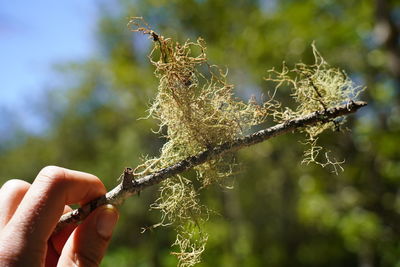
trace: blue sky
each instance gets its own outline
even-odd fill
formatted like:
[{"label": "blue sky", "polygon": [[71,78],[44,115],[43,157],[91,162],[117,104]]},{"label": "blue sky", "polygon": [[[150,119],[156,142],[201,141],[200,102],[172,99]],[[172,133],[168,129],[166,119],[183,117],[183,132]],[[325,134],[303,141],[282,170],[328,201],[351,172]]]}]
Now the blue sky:
[{"label": "blue sky", "polygon": [[40,132],[40,126],[41,122],[29,109],[23,108],[29,106],[29,101],[39,97],[41,92],[57,83],[56,76],[52,70],[52,66],[57,63],[81,60],[90,57],[96,53],[95,35],[96,31],[97,4],[95,0],[75,0],[61,1],[41,0],[33,1],[14,0],[10,1],[0,1],[0,114],[0,136],[7,130],[7,121],[10,116],[24,122],[24,126],[33,132]]}]

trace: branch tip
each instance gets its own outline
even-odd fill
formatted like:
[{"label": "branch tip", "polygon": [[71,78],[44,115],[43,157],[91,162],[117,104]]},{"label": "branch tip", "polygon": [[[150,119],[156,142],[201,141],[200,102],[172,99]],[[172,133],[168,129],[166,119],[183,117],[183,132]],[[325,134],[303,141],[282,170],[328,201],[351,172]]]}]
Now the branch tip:
[{"label": "branch tip", "polygon": [[129,167],[126,167],[124,170],[122,180],[122,185],[123,189],[127,189],[131,187],[132,187],[132,181],[134,181],[133,169]]}]

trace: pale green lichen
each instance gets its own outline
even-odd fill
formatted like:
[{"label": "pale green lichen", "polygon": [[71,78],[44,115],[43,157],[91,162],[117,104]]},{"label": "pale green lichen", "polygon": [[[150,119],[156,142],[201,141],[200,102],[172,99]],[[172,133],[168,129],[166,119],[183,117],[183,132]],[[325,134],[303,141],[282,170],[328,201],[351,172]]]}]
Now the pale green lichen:
[{"label": "pale green lichen", "polygon": [[[296,64],[294,68],[290,70],[285,64],[280,72],[273,70],[269,71],[270,75],[266,80],[276,82],[278,88],[284,85],[289,85],[292,89],[292,96],[297,105],[295,109],[287,107],[283,110],[276,111],[273,115],[277,122],[283,122],[301,116],[303,116],[317,110],[323,110],[347,103],[358,97],[364,88],[355,85],[344,71],[330,66],[324,59],[313,44],[312,46],[315,62],[311,65],[307,65],[302,63]],[[342,118],[341,120],[332,120],[328,123],[322,122],[315,125],[304,128],[303,131],[307,133],[308,137],[306,143],[309,147],[304,154],[304,158],[302,162],[307,164],[311,163],[315,163],[323,167],[330,165],[336,174],[338,170],[343,170],[341,164],[345,161],[339,161],[329,156],[329,151],[323,151],[324,162],[319,157],[323,149],[321,146],[317,145],[318,136],[327,129],[337,130],[346,121]]]},{"label": "pale green lichen", "polygon": [[[157,34],[140,18],[132,18],[129,25],[133,31],[145,33],[153,40],[155,45],[149,56],[150,61],[155,67],[155,75],[159,81],[158,92],[149,110],[149,115],[160,123],[158,133],[163,133],[167,141],[163,146],[159,157],[146,160],[134,170],[135,176],[142,176],[172,165],[186,158],[223,143],[233,141],[242,136],[253,126],[264,122],[268,115],[277,122],[281,122],[308,114],[316,110],[326,109],[344,103],[354,97],[359,91],[343,72],[328,65],[313,46],[315,61],[313,65],[298,64],[291,71],[285,65],[281,72],[271,71],[268,80],[277,82],[277,89],[284,84],[293,86],[292,95],[298,106],[294,109],[286,108],[281,111],[279,103],[272,99],[260,105],[253,99],[246,103],[234,97],[233,85],[227,82],[227,72],[223,72],[220,68],[207,62],[206,46],[204,40],[200,38],[195,42],[187,41],[181,44]],[[180,175],[163,181],[160,187],[160,196],[151,207],[161,211],[161,222],[157,225],[171,225],[177,230],[177,237],[173,245],[179,247],[179,252],[173,252],[178,258],[180,266],[192,266],[199,262],[208,237],[202,227],[208,216],[208,209],[200,204],[198,196],[200,189],[214,183],[219,183],[233,172],[234,166],[231,155],[226,154],[214,158],[195,168],[200,185],[196,188],[192,181]],[[317,136],[325,130],[338,125],[334,121],[327,123],[322,123],[302,129],[309,135],[308,142],[310,149],[305,152],[305,163],[314,162],[324,165],[331,164],[336,167],[341,166],[338,162],[328,159],[327,163],[321,163],[316,159],[321,150],[316,144]]]},{"label": "pale green lichen", "polygon": [[[264,121],[270,109],[270,104],[258,105],[254,99],[245,103],[234,97],[233,85],[227,83],[226,74],[219,67],[208,64],[207,59],[205,42],[200,38],[195,42],[187,42],[180,44],[155,33],[139,18],[133,18],[130,25],[135,25],[134,30],[147,34],[155,41],[155,46],[149,56],[151,62],[155,67],[155,74],[159,81],[158,92],[149,110],[149,115],[159,121],[159,132],[166,132],[165,137],[167,141],[161,149],[161,155],[157,158],[147,160],[135,170],[135,175],[143,175],[168,166],[207,149],[228,141],[232,141],[241,136],[252,126]],[[162,182],[160,189],[160,196],[151,208],[161,211],[161,221],[159,225],[173,225],[178,233],[174,245],[179,247],[180,251],[172,253],[178,257],[180,266],[191,266],[199,262],[201,253],[204,249],[207,236],[201,226],[207,218],[207,209],[200,205],[197,195],[200,189],[214,183],[218,183],[232,173],[233,165],[224,159],[230,155],[226,155],[214,158],[201,165],[195,167],[197,178],[201,184],[200,188],[195,188],[192,182],[180,175]]]}]

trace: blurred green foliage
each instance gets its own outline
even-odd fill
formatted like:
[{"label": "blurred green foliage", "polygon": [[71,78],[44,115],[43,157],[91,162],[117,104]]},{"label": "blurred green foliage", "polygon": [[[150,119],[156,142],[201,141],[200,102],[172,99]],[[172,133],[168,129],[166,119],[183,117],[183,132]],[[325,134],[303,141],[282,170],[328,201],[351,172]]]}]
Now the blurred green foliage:
[{"label": "blurred green foliage", "polygon": [[[66,81],[63,87],[51,91],[41,104],[41,108],[51,126],[44,136],[33,136],[17,134],[19,142],[0,145],[0,182],[13,178],[31,181],[42,167],[51,164],[93,173],[101,178],[109,189],[117,184],[116,179],[125,166],[137,166],[141,155],[157,155],[164,140],[152,133],[150,129],[158,129],[153,120],[136,120],[144,116],[158,85],[146,57],[151,45],[147,37],[131,33],[126,26],[129,16],[143,16],[156,31],[179,40],[201,36],[207,41],[209,58],[212,63],[230,67],[229,80],[236,85],[238,97],[247,98],[253,94],[260,98],[271,90],[262,78],[271,67],[279,68],[284,60],[288,66],[300,61],[312,63],[311,43],[315,41],[318,48],[328,62],[342,68],[358,83],[369,87],[362,96],[370,105],[350,118],[348,125],[351,131],[326,134],[319,140],[339,159],[345,159],[345,171],[336,176],[328,169],[300,164],[305,147],[299,143],[300,134],[286,135],[239,152],[240,173],[231,179],[235,189],[230,190],[216,186],[202,192],[202,201],[215,211],[207,225],[210,237],[201,266],[400,266],[400,152],[398,148],[400,132],[400,78],[388,70],[389,52],[376,39],[375,17],[376,5],[375,1],[338,0],[281,0],[202,0],[136,1],[122,0],[110,6],[99,5],[102,14],[98,22],[98,43],[102,55],[87,61],[60,65],[61,75]],[[149,205],[157,198],[157,188],[153,188],[128,200],[121,208],[121,219],[102,266],[175,266],[177,261],[170,253],[175,234],[168,228],[158,228],[141,233],[141,228],[158,222],[160,214],[149,211]],[[398,19],[400,15],[400,4],[393,0],[390,4],[390,15]],[[287,103],[289,91],[282,89],[276,97]]]}]

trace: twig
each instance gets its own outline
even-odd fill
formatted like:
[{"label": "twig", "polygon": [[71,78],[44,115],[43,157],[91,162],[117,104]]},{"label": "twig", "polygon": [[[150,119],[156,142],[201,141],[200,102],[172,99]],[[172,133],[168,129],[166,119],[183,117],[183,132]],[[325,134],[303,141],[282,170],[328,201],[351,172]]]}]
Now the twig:
[{"label": "twig", "polygon": [[255,133],[237,139],[231,142],[227,142],[212,148],[203,151],[196,155],[187,158],[170,166],[136,180],[134,179],[133,170],[130,168],[126,168],[123,173],[122,182],[105,195],[94,200],[82,207],[71,212],[64,214],[61,218],[55,230],[56,233],[67,225],[78,223],[86,218],[93,210],[102,205],[107,204],[120,205],[127,198],[138,193],[144,189],[153,185],[157,184],[166,179],[201,164],[214,157],[220,155],[229,151],[233,151],[262,142],[276,136],[308,126],[328,122],[335,118],[356,112],[360,108],[368,104],[366,102],[358,101],[351,101],[346,104],[335,107],[313,112],[308,115],[296,118],[259,131]]}]

